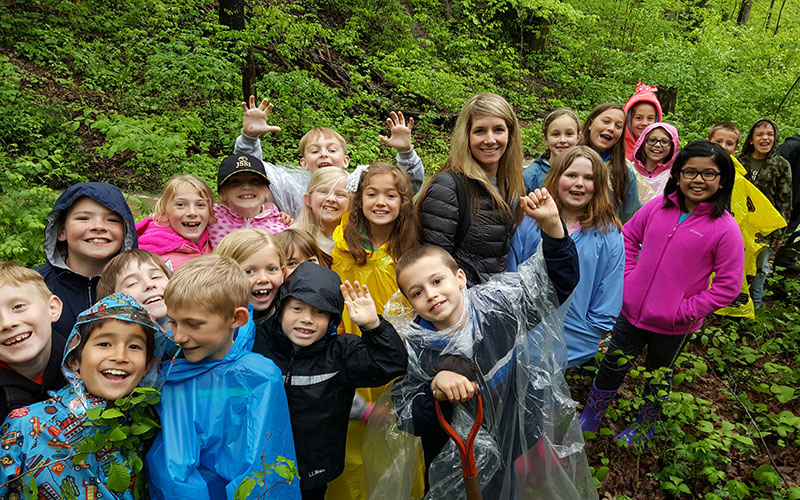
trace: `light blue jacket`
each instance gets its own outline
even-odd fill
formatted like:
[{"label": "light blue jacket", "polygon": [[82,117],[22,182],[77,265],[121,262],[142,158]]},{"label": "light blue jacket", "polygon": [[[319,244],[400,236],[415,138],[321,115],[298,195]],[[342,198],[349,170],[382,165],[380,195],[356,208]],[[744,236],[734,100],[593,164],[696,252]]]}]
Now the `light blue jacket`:
[{"label": "light blue jacket", "polygon": [[[616,229],[604,234],[591,229],[585,229],[571,234],[578,252],[580,267],[580,280],[574,290],[572,300],[564,322],[564,331],[567,347],[567,358],[566,366],[571,367],[580,365],[590,361],[597,352],[604,333],[612,329],[615,318],[619,316],[622,302],[624,267],[624,242],[622,233]],[[514,236],[508,262],[508,270],[514,271],[519,264],[536,252],[541,236],[539,226],[531,219],[526,217]]]},{"label": "light blue jacket", "polygon": [[549,158],[541,154],[534,162],[523,170],[523,175],[526,191],[527,194],[542,186],[545,178],[550,170]]},{"label": "light blue jacket", "polygon": [[296,462],[287,402],[280,371],[272,361],[251,351],[254,342],[255,326],[252,320],[237,330],[233,346],[222,361],[207,359],[193,363],[183,359],[176,360],[169,374],[158,409],[163,430],[156,438],[147,456],[150,499],[185,499],[196,500],[233,498],[235,491],[244,479],[267,469],[264,487],[255,486],[249,498],[256,498],[268,488],[273,485],[264,498],[300,499],[299,480],[295,477],[291,484],[277,484],[284,480],[268,467],[280,457]]}]

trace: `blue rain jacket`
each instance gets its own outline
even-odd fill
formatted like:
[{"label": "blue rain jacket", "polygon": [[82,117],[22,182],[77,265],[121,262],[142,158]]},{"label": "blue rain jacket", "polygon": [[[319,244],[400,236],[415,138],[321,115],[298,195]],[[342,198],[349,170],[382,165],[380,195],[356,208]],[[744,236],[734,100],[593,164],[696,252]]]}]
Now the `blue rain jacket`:
[{"label": "blue rain jacket", "polygon": [[[193,363],[182,358],[175,361],[162,392],[162,398],[158,408],[162,429],[147,455],[148,479],[151,499],[188,499],[193,500],[233,498],[236,490],[243,480],[256,472],[262,472],[281,456],[296,463],[296,458],[286,396],[280,371],[272,361],[251,351],[254,342],[255,326],[251,320],[236,331],[233,345],[223,360],[207,359]],[[272,485],[264,498],[300,499],[299,480],[295,477],[291,484],[279,483],[284,480],[274,472],[267,471],[264,487],[255,486],[249,498],[257,498]]]},{"label": "blue rain jacket", "polygon": [[[591,228],[578,231],[570,235],[576,246],[580,268],[580,279],[573,292],[572,300],[564,321],[564,332],[567,348],[566,366],[571,367],[583,364],[591,360],[598,351],[599,345],[605,333],[613,328],[615,318],[619,316],[622,302],[624,267],[624,240],[621,232],[615,229],[604,234]],[[535,252],[541,239],[541,233],[538,225],[531,218],[526,218],[514,236],[508,262],[508,270],[516,271],[518,266]]]},{"label": "blue rain jacket", "polygon": [[541,155],[530,165],[523,170],[523,176],[525,185],[526,193],[530,193],[536,189],[542,187],[544,180],[549,172],[550,168],[549,157],[549,153],[548,156]]}]

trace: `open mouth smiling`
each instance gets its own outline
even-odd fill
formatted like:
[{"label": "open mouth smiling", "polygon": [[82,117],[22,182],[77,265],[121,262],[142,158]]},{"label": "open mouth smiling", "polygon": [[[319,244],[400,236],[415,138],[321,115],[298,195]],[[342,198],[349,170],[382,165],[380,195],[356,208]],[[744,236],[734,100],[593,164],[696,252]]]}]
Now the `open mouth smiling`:
[{"label": "open mouth smiling", "polygon": [[32,333],[28,332],[28,333],[21,334],[7,340],[2,343],[5,346],[12,346],[22,342],[26,340],[31,337]]}]

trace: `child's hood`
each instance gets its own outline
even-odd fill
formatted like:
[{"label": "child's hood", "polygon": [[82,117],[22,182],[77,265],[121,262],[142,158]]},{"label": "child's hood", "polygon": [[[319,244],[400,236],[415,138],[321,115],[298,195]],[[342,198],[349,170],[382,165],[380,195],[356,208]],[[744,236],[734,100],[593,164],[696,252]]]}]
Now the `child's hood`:
[{"label": "child's hood", "polygon": [[203,231],[200,238],[196,243],[186,239],[171,228],[168,223],[157,222],[153,217],[148,217],[136,223],[136,229],[139,247],[149,250],[156,254],[161,255],[175,251],[185,246],[194,247],[198,249],[203,249],[206,245],[208,241],[208,230]]},{"label": "child's hood", "polygon": [[138,247],[137,237],[133,215],[122,193],[117,187],[110,184],[98,182],[77,183],[65,190],[56,201],[52,210],[47,217],[45,232],[44,249],[47,260],[52,265],[63,268],[67,268],[66,261],[66,246],[58,244],[58,221],[62,212],[67,210],[82,197],[87,197],[120,215],[124,222],[124,233],[123,242],[120,252]]},{"label": "child's hood", "polygon": [[639,167],[641,162],[636,157],[637,154],[642,147],[647,136],[650,132],[658,128],[664,129],[669,135],[671,139],[673,148],[671,157],[670,157],[663,163],[659,164],[659,169],[664,170],[671,169],[672,165],[680,150],[678,131],[673,125],[662,122],[656,122],[645,128],[642,133],[636,141],[633,150],[633,156],[635,165]]},{"label": "child's hood", "polygon": [[328,327],[329,334],[335,335],[337,327],[341,321],[344,305],[344,299],[340,290],[341,280],[336,272],[309,261],[305,261],[299,265],[280,287],[277,300],[277,310],[281,311],[284,302],[289,298],[295,298],[318,309],[329,313],[331,317]]},{"label": "child's hood", "polygon": [[159,360],[173,357],[176,351],[174,340],[162,330],[155,319],[137,302],[127,294],[119,292],[100,299],[96,304],[79,315],[67,340],[66,346],[62,360],[62,372],[65,378],[88,408],[95,406],[88,403],[88,395],[78,372],[70,368],[67,363],[68,356],[81,342],[81,326],[95,321],[109,319],[138,323],[144,327],[153,331],[154,339],[154,361],[150,368],[141,381],[138,386],[160,389],[164,382],[167,374],[164,367],[168,368],[169,364],[162,365]]},{"label": "child's hood", "polygon": [[636,85],[634,93],[624,105],[624,111],[628,114],[629,122],[629,127],[633,107],[637,104],[645,102],[654,105],[658,112],[657,121],[662,121],[662,110],[661,105],[655,93],[658,90],[657,87],[642,84],[641,78]]}]

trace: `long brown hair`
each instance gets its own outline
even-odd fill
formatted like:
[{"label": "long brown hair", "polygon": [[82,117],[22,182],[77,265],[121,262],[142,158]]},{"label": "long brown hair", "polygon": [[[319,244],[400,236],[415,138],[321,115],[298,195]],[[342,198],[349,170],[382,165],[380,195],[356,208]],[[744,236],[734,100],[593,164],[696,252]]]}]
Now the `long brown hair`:
[{"label": "long brown hair", "polygon": [[624,117],[623,128],[622,133],[617,143],[611,148],[610,165],[609,169],[614,207],[618,208],[623,205],[628,184],[628,170],[625,155],[625,142],[624,135],[627,128],[628,120],[628,116],[623,107],[616,103],[605,103],[595,107],[585,121],[582,131],[582,137],[579,144],[588,146],[596,150],[596,146],[591,143],[590,132],[591,125],[598,116],[607,111],[613,109],[621,111]]},{"label": "long brown hair", "polygon": [[607,168],[598,153],[588,146],[580,145],[568,149],[554,159],[550,169],[542,185],[551,193],[560,213],[563,209],[563,203],[559,196],[558,189],[560,178],[577,158],[586,158],[591,162],[594,188],[594,193],[591,199],[579,221],[583,228],[594,228],[595,232],[600,231],[604,234],[614,229],[621,230],[622,224],[615,214],[615,210],[610,200],[607,180]]},{"label": "long brown hair", "polygon": [[369,165],[368,169],[361,174],[357,190],[351,198],[351,207],[349,219],[344,229],[344,236],[349,252],[357,265],[365,265],[367,260],[367,253],[364,247],[365,243],[371,247],[369,228],[369,223],[363,213],[363,192],[368,185],[371,177],[380,174],[392,174],[395,178],[396,189],[401,198],[401,204],[388,245],[388,250],[395,262],[406,252],[418,244],[419,227],[418,216],[413,203],[413,192],[408,174],[397,166],[381,162],[376,162]]},{"label": "long brown hair", "polygon": [[[465,105],[460,112],[452,135],[450,151],[447,161],[437,174],[447,172],[453,172],[483,185],[492,198],[494,206],[499,208],[518,223],[522,217],[523,213],[519,206],[519,199],[526,193],[522,173],[523,154],[519,122],[513,109],[503,97],[493,93],[481,93],[472,97]],[[495,189],[483,167],[477,162],[470,151],[469,137],[474,117],[487,115],[499,117],[504,120],[508,129],[508,141],[505,152],[499,160],[497,174],[497,189]],[[419,196],[420,204],[425,197],[425,191]],[[472,182],[466,182],[468,189],[472,189]]]}]

